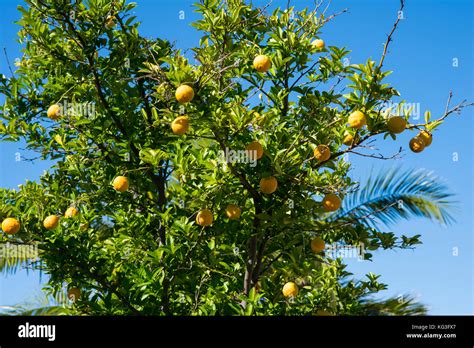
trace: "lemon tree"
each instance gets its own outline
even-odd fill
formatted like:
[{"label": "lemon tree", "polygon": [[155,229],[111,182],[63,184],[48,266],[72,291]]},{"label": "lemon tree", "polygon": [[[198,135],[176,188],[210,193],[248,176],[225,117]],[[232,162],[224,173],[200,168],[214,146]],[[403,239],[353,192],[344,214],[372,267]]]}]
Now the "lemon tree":
[{"label": "lemon tree", "polygon": [[[13,75],[0,77],[0,92],[6,99],[0,115],[0,140],[7,141],[25,140],[29,150],[55,163],[37,182],[28,181],[17,190],[0,190],[1,241],[39,245],[43,268],[50,274],[46,290],[53,293],[68,292],[73,310],[82,314],[152,314],[156,315],[213,314],[365,314],[364,298],[387,287],[372,273],[363,280],[350,280],[342,258],[330,257],[327,248],[334,244],[366,246],[367,250],[409,248],[419,243],[419,236],[398,236],[366,221],[386,212],[403,217],[414,215],[444,219],[448,212],[436,203],[441,199],[434,187],[400,186],[403,192],[393,194],[389,200],[360,210],[344,210],[344,204],[358,187],[348,174],[351,165],[342,158],[347,153],[358,153],[369,140],[388,141],[403,132],[414,132],[409,147],[419,153],[433,141],[432,132],[452,113],[466,105],[457,105],[435,120],[427,113],[424,124],[411,123],[409,110],[385,110],[382,106],[400,94],[383,79],[390,73],[382,69],[387,43],[380,62],[345,64],[348,49],[334,46],[322,29],[333,17],[320,9],[256,8],[239,0],[204,0],[195,5],[200,17],[193,25],[202,35],[189,60],[167,40],[145,38],[139,34],[139,23],[131,12],[135,5],[121,0],[107,1],[26,0],[21,12],[18,37],[24,52]],[[395,205],[402,198],[409,209]],[[344,84],[350,92],[342,95],[340,85]],[[411,193],[416,190],[417,201],[403,191]],[[370,260],[370,252],[360,256]]]}]

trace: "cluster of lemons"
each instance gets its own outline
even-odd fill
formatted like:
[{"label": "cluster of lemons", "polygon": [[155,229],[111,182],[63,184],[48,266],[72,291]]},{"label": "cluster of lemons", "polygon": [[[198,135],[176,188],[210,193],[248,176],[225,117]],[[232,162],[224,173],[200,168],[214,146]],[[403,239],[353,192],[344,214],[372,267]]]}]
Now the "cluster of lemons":
[{"label": "cluster of lemons", "polygon": [[[3,232],[10,235],[13,235],[19,232],[21,225],[20,221],[17,219],[9,217],[2,221],[1,227]],[[124,192],[128,190],[129,186],[129,182],[127,177],[121,176],[117,176],[113,182],[113,186],[116,191]],[[52,230],[56,228],[59,224],[60,217],[56,215],[49,215],[43,220],[43,224],[44,228],[48,230]],[[79,215],[79,210],[75,206],[71,206],[65,211],[64,216],[66,218],[73,218]]]},{"label": "cluster of lemons", "polygon": [[[193,88],[187,85],[181,85],[176,89],[175,94],[176,99],[181,105],[192,101],[195,95]],[[189,129],[189,118],[184,115],[176,118],[172,121],[171,126],[172,132],[176,135],[184,135]],[[278,189],[278,180],[273,176],[261,178],[259,185],[260,191],[265,194],[272,194]],[[254,58],[253,65],[256,71],[263,73],[269,70],[272,65],[271,59],[266,55],[259,55]],[[208,208],[200,210],[196,217],[196,223],[201,226],[205,227],[211,225],[213,221],[213,214]],[[327,194],[323,200],[323,206],[326,211],[336,211],[340,206],[340,200],[338,196],[334,194]],[[246,146],[247,153],[253,158],[258,160],[262,158],[264,151],[262,146],[259,141],[254,141]],[[241,210],[236,204],[229,204],[226,209],[226,214],[229,219],[234,220],[239,219],[241,214]],[[311,44],[314,50],[322,50],[325,46],[324,40],[316,39]],[[323,157],[327,156],[326,160],[330,157],[330,152],[324,152],[329,148],[321,146],[319,148],[323,153]]]},{"label": "cluster of lemons", "polygon": [[[1,228],[4,233],[11,235],[13,235],[19,232],[21,227],[21,224],[19,220],[14,218],[7,218],[1,223]],[[129,182],[127,177],[121,176],[117,176],[113,182],[113,186],[116,191],[124,192],[128,190],[129,186]],[[60,219],[60,217],[56,215],[49,215],[43,220],[43,224],[44,228],[48,230],[52,230],[58,227]],[[68,289],[67,294],[68,299],[75,302],[80,298],[81,294],[81,290],[76,287],[72,287]],[[72,206],[65,211],[64,216],[66,218],[73,218],[79,215],[79,211],[76,207]],[[89,226],[86,224],[82,224],[81,228]]]},{"label": "cluster of lemons", "polygon": [[[420,130],[418,134],[409,141],[409,147],[413,152],[418,153],[422,151],[432,143],[432,134],[426,130]],[[406,129],[408,124],[405,118],[401,116],[392,116],[387,119],[386,125],[389,132],[393,134],[400,134]],[[366,117],[364,113],[360,111],[355,111],[348,117],[348,122],[350,126],[355,129],[360,129],[366,125]],[[343,139],[343,143],[348,146],[352,144],[354,139],[353,135],[347,133]]]},{"label": "cluster of lemons", "polygon": [[[409,141],[409,147],[413,152],[418,153],[422,151],[432,143],[432,134],[425,130],[421,130],[418,134]],[[407,122],[405,118],[400,116],[392,116],[387,121],[387,127],[390,133],[395,134],[400,134],[405,130],[407,126]]]},{"label": "cluster of lemons", "polygon": [[[431,144],[433,138],[429,132],[422,130],[419,134],[410,140],[409,145],[412,151],[418,153]],[[195,95],[193,88],[188,85],[180,85],[175,92],[175,97],[179,104],[184,104],[191,102]],[[171,129],[174,135],[184,135],[189,129],[189,119],[187,115],[176,117],[171,123]],[[341,205],[341,200],[335,193],[327,193],[321,203],[325,211],[332,212],[338,210]],[[405,118],[397,116],[387,119],[387,129],[394,134],[398,134],[404,131],[407,125]],[[350,127],[354,129],[360,129],[366,125],[366,116],[362,111],[356,110],[349,115],[348,122]],[[261,193],[272,194],[277,190],[278,182],[274,176],[269,176],[261,179],[259,185]],[[256,71],[263,73],[268,71],[272,65],[270,57],[263,55],[259,55],[254,58],[253,65]],[[207,208],[199,211],[196,217],[196,223],[204,228],[213,224],[213,212]],[[321,162],[329,160],[331,156],[331,150],[326,144],[320,144],[314,148],[314,158]],[[20,222],[13,218],[6,218],[2,224],[2,230],[8,234],[16,234],[20,229]],[[246,146],[246,151],[258,160],[262,158],[264,151],[262,145],[256,140]],[[127,191],[129,187],[129,179],[124,176],[117,176],[114,180],[112,185],[116,191],[123,192]],[[241,215],[241,208],[234,204],[230,204],[225,208],[226,216],[231,220],[238,220]],[[288,297],[295,297],[298,293],[298,286],[293,282],[287,282],[283,288],[283,296]],[[311,250],[315,253],[321,253],[325,248],[325,242],[319,237],[314,237],[311,242]],[[55,229],[59,222],[59,216],[51,215],[44,220],[43,224],[46,229]],[[60,105],[54,104],[47,110],[47,116],[53,120],[57,120],[61,116]],[[319,38],[310,43],[314,51],[319,51],[325,48],[325,42]],[[66,218],[74,217],[79,213],[76,207],[69,207],[65,213]],[[347,132],[342,142],[349,147],[354,141],[354,136]],[[105,26],[109,30],[115,26],[115,17],[109,16],[106,20]],[[80,289],[72,288],[68,297],[78,298],[80,294]],[[320,315],[328,315],[324,310]]]},{"label": "cluster of lemons", "polygon": [[[431,144],[432,140],[431,134],[425,130],[421,130],[419,134],[410,140],[409,145],[411,150],[417,153],[423,151],[423,149]],[[348,123],[351,128],[355,130],[363,128],[367,123],[366,115],[361,110],[355,110],[348,116]],[[401,133],[406,129],[407,123],[404,117],[394,116],[387,119],[387,128],[390,133],[395,134]],[[331,212],[339,209],[341,205],[341,199],[334,193],[325,194],[322,203],[324,210]],[[328,161],[331,157],[331,151],[328,145],[320,144],[314,148],[314,158],[321,162]],[[254,66],[257,71],[262,72],[268,71],[271,67],[271,61],[269,57],[264,55],[259,55],[254,60]],[[273,177],[261,179],[260,185],[261,191],[265,193],[273,193],[277,187],[277,180]],[[282,292],[285,297],[295,297],[298,293],[298,286],[293,282],[289,282],[284,285]],[[316,253],[322,252],[325,248],[325,242],[319,237],[315,237],[311,242],[311,250]],[[343,139],[343,145],[351,146],[354,141],[354,136],[348,131]],[[322,50],[325,46],[324,40],[316,39],[311,44],[315,50]],[[254,142],[251,148],[255,150],[260,146],[259,142]],[[317,311],[322,315],[329,315],[324,311]]]}]

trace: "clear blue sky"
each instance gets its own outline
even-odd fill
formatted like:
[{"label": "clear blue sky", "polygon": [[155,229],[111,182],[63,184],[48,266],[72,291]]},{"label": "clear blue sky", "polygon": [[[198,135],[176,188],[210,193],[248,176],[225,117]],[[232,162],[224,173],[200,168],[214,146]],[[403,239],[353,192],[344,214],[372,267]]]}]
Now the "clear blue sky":
[{"label": "clear blue sky", "polygon": [[[455,225],[445,228],[431,222],[420,219],[402,223],[390,229],[397,234],[422,234],[423,245],[414,250],[374,252],[373,262],[349,261],[349,269],[359,278],[369,271],[382,275],[381,280],[389,285],[389,289],[379,294],[383,297],[410,293],[429,306],[431,314],[474,314],[473,286],[472,169],[473,149],[472,138],[474,109],[466,109],[461,116],[453,116],[435,133],[433,143],[422,155],[405,151],[403,159],[389,162],[351,156],[350,161],[354,164],[353,178],[365,178],[372,167],[375,171],[398,164],[405,168],[425,168],[433,171],[448,182],[449,186],[457,195],[461,209]],[[404,15],[385,62],[385,67],[395,72],[388,78],[408,102],[420,103],[422,111],[429,108],[435,117],[443,112],[449,91],[453,90],[455,103],[466,97],[473,102],[473,3],[468,0],[407,0]],[[350,1],[334,0],[329,12],[337,12],[349,6],[349,12],[340,16],[325,27],[322,37],[328,45],[346,46],[351,50],[350,63],[364,63],[368,57],[379,59],[386,36],[390,30],[399,4],[398,0],[366,0]],[[141,32],[144,36],[165,38],[175,42],[178,47],[185,49],[198,45],[198,34],[189,24],[198,17],[193,13],[190,0],[137,0],[136,16],[142,21]],[[0,143],[0,187],[15,187],[26,179],[35,179],[48,167],[48,163],[15,162],[15,154],[22,144]],[[39,276],[20,272],[12,277],[0,278],[0,305],[14,304],[34,295],[40,287]],[[3,0],[0,4],[2,18],[0,45],[7,48],[11,60],[18,56],[18,47],[15,41],[16,26],[12,22],[18,18],[16,7],[19,1]],[[401,143],[405,149],[411,134],[403,134],[398,141],[381,144],[380,148],[387,153],[395,152]],[[292,0],[299,8],[312,5],[313,1]],[[3,53],[0,60],[0,72],[8,75]],[[286,5],[286,0],[274,0],[273,5]],[[454,152],[458,153],[459,161],[455,162],[451,159]],[[458,59],[459,67],[452,67],[454,57]],[[181,9],[185,15],[185,20],[178,19]],[[458,248],[459,256],[453,256],[453,248]],[[259,6],[267,1],[253,1]]]}]

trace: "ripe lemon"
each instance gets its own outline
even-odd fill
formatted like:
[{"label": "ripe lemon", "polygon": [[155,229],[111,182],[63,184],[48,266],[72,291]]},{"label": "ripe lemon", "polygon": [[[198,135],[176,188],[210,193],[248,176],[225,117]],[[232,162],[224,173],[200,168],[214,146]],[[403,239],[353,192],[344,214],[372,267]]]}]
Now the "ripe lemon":
[{"label": "ripe lemon", "polygon": [[129,187],[129,181],[127,177],[123,176],[118,176],[114,179],[113,183],[113,187],[116,191],[123,192],[127,191]]},{"label": "ripe lemon", "polygon": [[50,215],[44,219],[43,224],[44,227],[49,230],[54,229],[58,226],[59,221],[59,217],[55,215]]},{"label": "ripe lemon", "polygon": [[74,207],[70,207],[66,210],[65,215],[65,217],[68,218],[74,217],[78,215],[79,213],[78,209]]},{"label": "ripe lemon", "polygon": [[270,59],[268,56],[264,55],[259,55],[255,57],[253,63],[254,68],[259,72],[264,72],[268,71],[271,67],[272,64]]},{"label": "ripe lemon", "polygon": [[266,194],[271,194],[276,191],[278,184],[277,179],[273,176],[268,176],[270,177],[262,178],[260,181],[260,191]]},{"label": "ripe lemon", "polygon": [[253,160],[262,158],[263,154],[263,148],[261,144],[257,141],[254,141],[246,146],[247,156],[251,159]]},{"label": "ripe lemon", "polygon": [[189,120],[187,116],[179,116],[174,120],[172,121],[171,126],[172,130],[175,135],[182,135],[186,133],[188,131],[189,127]]},{"label": "ripe lemon", "polygon": [[108,16],[106,19],[105,27],[108,29],[112,29],[115,25],[115,18],[116,20],[115,16]]},{"label": "ripe lemon", "polygon": [[350,127],[358,129],[362,128],[366,123],[366,118],[365,114],[360,111],[354,111],[349,115],[348,122],[350,126]]},{"label": "ripe lemon", "polygon": [[311,250],[315,253],[319,253],[325,249],[325,243],[320,237],[316,237],[311,240]]},{"label": "ripe lemon", "polygon": [[59,119],[61,112],[61,107],[57,104],[53,104],[48,108],[47,113],[48,118],[55,120]]},{"label": "ripe lemon", "polygon": [[187,85],[181,85],[176,89],[175,96],[178,102],[182,104],[190,102],[194,97],[194,92],[193,88]]},{"label": "ripe lemon", "polygon": [[4,233],[11,235],[18,233],[20,229],[20,223],[17,219],[13,218],[6,218],[2,223],[1,227]]},{"label": "ripe lemon", "polygon": [[68,299],[73,300],[71,301],[75,302],[80,298],[81,294],[81,293],[80,289],[79,289],[75,287],[69,289],[67,295]]},{"label": "ripe lemon", "polygon": [[432,141],[432,135],[430,132],[423,130],[421,130],[418,135],[418,137],[422,139],[424,143],[425,147],[427,147],[431,145]]},{"label": "ripe lemon", "polygon": [[319,161],[326,161],[330,158],[331,154],[329,147],[326,145],[318,145],[314,150],[314,157]]},{"label": "ripe lemon", "polygon": [[416,136],[410,140],[409,145],[410,148],[413,152],[418,153],[422,152],[424,150],[425,146],[425,144],[423,138]]},{"label": "ripe lemon", "polygon": [[317,39],[313,41],[312,40],[311,44],[314,49],[319,50],[323,49],[325,47],[325,43],[324,41],[320,39]]},{"label": "ripe lemon", "polygon": [[205,227],[211,225],[213,221],[213,216],[212,212],[208,209],[203,209],[197,214],[196,219],[196,223],[201,226]]},{"label": "ripe lemon", "polygon": [[354,138],[355,137],[351,134],[347,132],[346,132],[344,137],[343,140],[343,144],[347,146],[351,146],[353,142]]},{"label": "ripe lemon", "polygon": [[389,131],[390,132],[396,134],[402,133],[405,129],[407,124],[406,119],[400,116],[395,116],[390,118],[389,118],[387,122],[387,127]]},{"label": "ripe lemon", "polygon": [[339,197],[333,193],[329,193],[324,196],[322,203],[324,210],[328,211],[329,212],[335,211],[339,209],[341,205],[341,201]]},{"label": "ripe lemon", "polygon": [[241,214],[241,210],[238,205],[233,204],[229,204],[226,208],[226,213],[227,217],[231,220],[236,220],[240,218]]},{"label": "ripe lemon", "polygon": [[298,286],[293,282],[287,282],[283,287],[282,292],[285,297],[296,297],[298,294]]}]

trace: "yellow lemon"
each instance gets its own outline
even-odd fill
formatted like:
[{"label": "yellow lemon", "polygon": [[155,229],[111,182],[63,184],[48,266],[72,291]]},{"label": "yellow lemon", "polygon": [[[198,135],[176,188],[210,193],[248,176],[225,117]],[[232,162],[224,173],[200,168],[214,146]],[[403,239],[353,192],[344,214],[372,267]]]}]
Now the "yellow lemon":
[{"label": "yellow lemon", "polygon": [[257,141],[253,141],[253,142],[249,144],[246,146],[247,156],[253,160],[262,158],[263,154],[263,148],[261,144]]},{"label": "yellow lemon", "polygon": [[335,211],[339,209],[341,205],[341,201],[339,197],[333,193],[329,193],[324,196],[322,203],[324,210],[328,211],[329,212]]},{"label": "yellow lemon", "polygon": [[331,154],[329,147],[326,145],[318,145],[314,150],[314,157],[319,161],[326,161],[330,158]]},{"label": "yellow lemon", "polygon": [[264,72],[268,71],[271,67],[272,64],[270,59],[268,56],[264,55],[259,55],[255,57],[253,63],[254,68],[259,72]]},{"label": "yellow lemon", "polygon": [[123,176],[117,176],[113,181],[113,187],[116,191],[123,192],[127,191],[129,187],[129,181],[127,177]]},{"label": "yellow lemon", "polygon": [[55,120],[59,119],[61,112],[61,108],[58,104],[54,104],[50,106],[47,111],[47,115],[50,119]]},{"label": "yellow lemon", "polygon": [[407,123],[404,117],[399,116],[395,116],[390,118],[389,118],[387,122],[387,127],[390,132],[396,134],[402,133],[405,130]]},{"label": "yellow lemon", "polygon": [[270,177],[262,178],[260,181],[260,191],[266,194],[271,194],[276,191],[278,184],[277,179],[273,176],[268,176]]},{"label": "yellow lemon", "polygon": [[79,213],[78,209],[74,207],[70,207],[66,210],[65,215],[65,217],[68,218],[74,217],[78,215]]},{"label": "yellow lemon", "polygon": [[194,97],[194,92],[193,88],[187,85],[181,85],[176,89],[175,96],[178,102],[182,104],[190,102]]},{"label": "yellow lemon", "polygon": [[315,253],[319,253],[325,249],[325,243],[320,237],[316,237],[311,240],[311,250]]},{"label": "yellow lemon", "polygon": [[11,235],[15,234],[19,232],[21,226],[19,221],[17,219],[13,218],[6,218],[2,223],[1,227],[4,233]]},{"label": "yellow lemon", "polygon": [[316,39],[311,42],[312,47],[317,50],[321,50],[325,47],[325,43],[324,41],[320,39]]},{"label": "yellow lemon", "polygon": [[182,135],[186,133],[188,131],[189,127],[189,120],[187,116],[179,116],[174,120],[172,121],[171,126],[172,130],[175,135]]},{"label": "yellow lemon", "polygon": [[43,224],[44,227],[49,230],[54,229],[58,226],[59,221],[59,217],[55,215],[50,215],[44,219]]},{"label": "yellow lemon", "polygon": [[349,115],[348,122],[350,126],[350,127],[358,129],[362,128],[366,123],[366,118],[365,114],[360,111],[354,111]]},{"label": "yellow lemon", "polygon": [[409,145],[410,148],[413,152],[418,153],[422,152],[424,150],[425,146],[425,144],[423,138],[416,136],[410,140]]},{"label": "yellow lemon", "polygon": [[213,216],[212,212],[208,209],[203,209],[197,214],[196,219],[196,223],[201,226],[205,227],[211,225],[213,221]]},{"label": "yellow lemon", "polygon": [[343,140],[343,144],[347,146],[351,146],[354,140],[354,136],[351,134],[347,132],[346,132],[344,137]]},{"label": "yellow lemon", "polygon": [[285,297],[296,297],[298,294],[298,286],[293,282],[287,282],[283,287],[282,292]]},{"label": "yellow lemon", "polygon": [[423,130],[421,130],[418,135],[418,137],[422,139],[424,143],[425,147],[427,147],[431,145],[432,141],[432,135],[430,132]]}]

